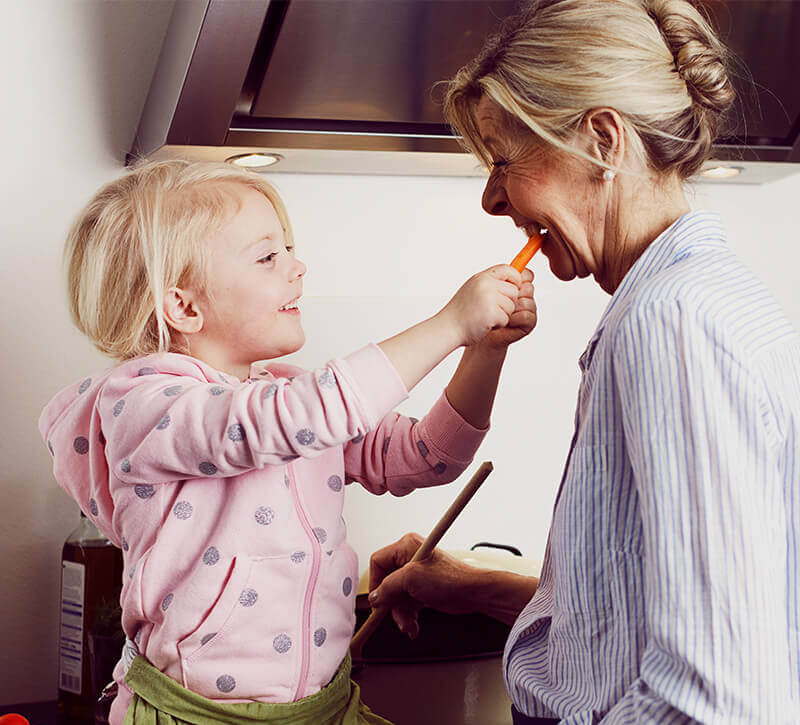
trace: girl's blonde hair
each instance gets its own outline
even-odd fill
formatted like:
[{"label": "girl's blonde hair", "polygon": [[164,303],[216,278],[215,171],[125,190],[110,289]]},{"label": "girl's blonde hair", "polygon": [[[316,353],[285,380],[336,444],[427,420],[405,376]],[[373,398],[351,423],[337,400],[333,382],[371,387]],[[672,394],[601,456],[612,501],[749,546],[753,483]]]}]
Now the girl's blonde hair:
[{"label": "girl's blonde hair", "polygon": [[281,223],[287,244],[294,243],[285,205],[274,187],[257,174],[223,163],[168,160],[135,165],[121,177],[103,186],[82,211],[68,235],[65,251],[70,306],[74,322],[101,352],[119,360],[181,348],[163,316],[163,303],[166,291],[173,286],[187,286],[204,290],[208,261],[208,239],[221,229],[241,203],[235,189],[245,187],[263,194],[274,208]]},{"label": "girl's blonde hair", "polygon": [[492,160],[477,130],[476,107],[482,95],[488,97],[549,146],[580,156],[604,168],[613,168],[613,163],[601,163],[569,144],[586,113],[595,108],[613,108],[622,116],[634,152],[653,170],[685,180],[697,172],[709,154],[724,112],[732,105],[735,95],[726,70],[727,52],[708,23],[687,0],[530,0],[519,14],[505,21],[497,34],[489,38],[481,52],[449,82],[444,112],[457,133],[461,134],[468,148],[489,167]]}]

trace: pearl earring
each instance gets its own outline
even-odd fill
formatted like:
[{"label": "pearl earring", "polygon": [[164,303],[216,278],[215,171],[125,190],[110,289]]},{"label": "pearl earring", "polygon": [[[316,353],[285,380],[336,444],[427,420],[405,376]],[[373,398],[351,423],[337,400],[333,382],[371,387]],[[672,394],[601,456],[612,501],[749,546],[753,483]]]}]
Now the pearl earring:
[{"label": "pearl earring", "polygon": [[607,169],[603,171],[602,177],[605,182],[612,182],[616,175],[614,171],[610,169]]}]

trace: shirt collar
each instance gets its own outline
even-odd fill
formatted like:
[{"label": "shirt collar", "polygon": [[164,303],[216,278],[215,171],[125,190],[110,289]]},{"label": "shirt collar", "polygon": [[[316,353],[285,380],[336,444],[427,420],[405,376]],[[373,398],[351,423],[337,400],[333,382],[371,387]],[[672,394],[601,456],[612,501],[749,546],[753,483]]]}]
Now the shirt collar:
[{"label": "shirt collar", "polygon": [[579,360],[579,366],[583,372],[587,369],[607,321],[611,315],[633,292],[637,287],[663,270],[687,257],[697,250],[725,247],[726,237],[719,214],[711,211],[691,211],[681,216],[649,245],[628,271],[607,306],[596,329]]}]

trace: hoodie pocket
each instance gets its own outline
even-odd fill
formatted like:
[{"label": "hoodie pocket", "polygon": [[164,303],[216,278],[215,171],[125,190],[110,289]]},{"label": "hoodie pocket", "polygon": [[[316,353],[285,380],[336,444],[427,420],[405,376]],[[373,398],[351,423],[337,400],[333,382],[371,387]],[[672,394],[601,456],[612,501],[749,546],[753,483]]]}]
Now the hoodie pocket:
[{"label": "hoodie pocket", "polygon": [[233,562],[231,573],[214,605],[198,627],[178,644],[184,686],[205,697],[212,698],[252,699],[267,702],[286,702],[291,700],[297,684],[302,658],[303,644],[302,613],[303,596],[310,574],[312,556],[299,551],[290,556],[237,558]]},{"label": "hoodie pocket", "polygon": [[201,650],[213,648],[214,639],[224,632],[231,622],[233,615],[246,587],[253,561],[246,557],[234,557],[229,574],[218,597],[213,605],[194,631],[178,643],[178,650],[184,670],[187,662],[200,654]]}]

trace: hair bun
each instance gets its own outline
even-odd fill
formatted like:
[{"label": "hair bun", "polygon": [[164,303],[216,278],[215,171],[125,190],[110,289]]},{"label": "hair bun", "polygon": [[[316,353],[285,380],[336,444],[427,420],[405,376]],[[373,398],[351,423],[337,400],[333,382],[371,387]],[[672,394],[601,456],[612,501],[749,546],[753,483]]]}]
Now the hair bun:
[{"label": "hair bun", "polygon": [[676,71],[685,82],[690,95],[696,104],[721,114],[730,108],[736,95],[726,70],[727,54],[725,47],[720,43],[711,27],[694,6],[684,0],[648,0],[647,5],[648,13],[655,21],[673,57]]}]

